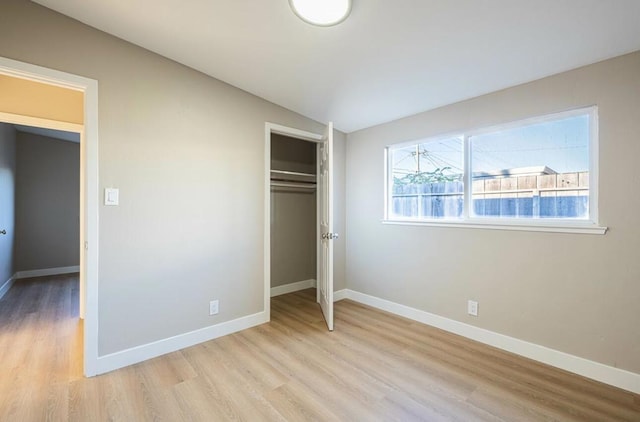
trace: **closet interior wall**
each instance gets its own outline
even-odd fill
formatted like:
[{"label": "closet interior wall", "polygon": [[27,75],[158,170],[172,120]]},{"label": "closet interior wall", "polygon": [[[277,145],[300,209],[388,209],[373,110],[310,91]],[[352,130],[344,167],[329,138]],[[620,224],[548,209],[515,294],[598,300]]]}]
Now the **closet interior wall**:
[{"label": "closet interior wall", "polygon": [[316,161],[316,143],[287,137],[282,135],[272,134],[271,139],[271,282],[272,288],[302,281],[316,280],[316,191],[315,187],[317,166]]}]

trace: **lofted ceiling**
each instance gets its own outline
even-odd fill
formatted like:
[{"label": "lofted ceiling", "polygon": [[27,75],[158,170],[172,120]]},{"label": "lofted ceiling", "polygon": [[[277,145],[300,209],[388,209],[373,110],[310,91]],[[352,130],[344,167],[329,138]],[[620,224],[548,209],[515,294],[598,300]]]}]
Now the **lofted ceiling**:
[{"label": "lofted ceiling", "polygon": [[321,122],[334,121],[338,129],[349,132],[526,82],[640,49],[640,0],[354,0],[351,16],[342,24],[332,27],[315,27],[303,22],[292,13],[286,0],[36,0],[40,4],[193,68],[284,107]]}]

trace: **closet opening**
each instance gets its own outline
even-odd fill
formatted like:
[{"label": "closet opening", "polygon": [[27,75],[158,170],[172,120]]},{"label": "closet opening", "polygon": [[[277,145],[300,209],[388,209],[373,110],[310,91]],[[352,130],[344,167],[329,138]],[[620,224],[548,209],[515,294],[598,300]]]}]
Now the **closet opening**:
[{"label": "closet opening", "polygon": [[329,121],[322,135],[267,122],[265,126],[265,209],[264,228],[264,318],[270,320],[271,297],[310,288],[316,288],[315,296],[329,331],[334,330],[333,305],[333,241],[339,237],[333,230],[333,124]]},{"label": "closet opening", "polygon": [[318,150],[317,143],[280,134],[272,133],[270,147],[270,297],[316,287],[317,273],[317,238],[318,226],[317,213],[318,209],[317,178],[318,169],[317,158]]}]

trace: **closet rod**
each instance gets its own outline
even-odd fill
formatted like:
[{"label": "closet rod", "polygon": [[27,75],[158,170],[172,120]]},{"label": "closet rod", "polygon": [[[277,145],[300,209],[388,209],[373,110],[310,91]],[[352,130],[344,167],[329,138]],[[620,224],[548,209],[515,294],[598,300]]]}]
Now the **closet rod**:
[{"label": "closet rod", "polygon": [[272,181],[270,186],[281,187],[297,188],[308,189],[316,189],[316,184],[302,183],[294,183],[280,182],[276,182]]},{"label": "closet rod", "polygon": [[271,173],[284,174],[289,175],[300,176],[311,177],[315,177],[316,175],[312,173],[306,173],[289,171],[279,170],[271,170]]}]

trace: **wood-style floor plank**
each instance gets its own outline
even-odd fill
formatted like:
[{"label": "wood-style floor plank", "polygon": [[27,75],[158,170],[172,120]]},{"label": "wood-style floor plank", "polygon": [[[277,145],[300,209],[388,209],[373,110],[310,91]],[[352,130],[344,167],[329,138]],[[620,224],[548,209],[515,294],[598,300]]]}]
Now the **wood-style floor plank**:
[{"label": "wood-style floor plank", "polygon": [[19,280],[0,302],[0,421],[293,421],[640,421],[640,395],[626,392],[431,327],[346,300],[335,304],[335,332],[328,333],[312,289],[272,298],[272,322],[87,380],[82,375],[82,324],[78,317],[78,280],[76,274]]}]

